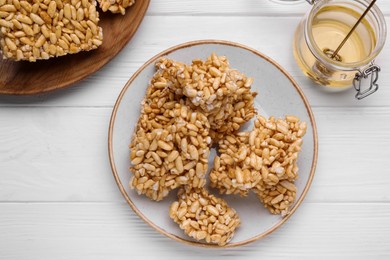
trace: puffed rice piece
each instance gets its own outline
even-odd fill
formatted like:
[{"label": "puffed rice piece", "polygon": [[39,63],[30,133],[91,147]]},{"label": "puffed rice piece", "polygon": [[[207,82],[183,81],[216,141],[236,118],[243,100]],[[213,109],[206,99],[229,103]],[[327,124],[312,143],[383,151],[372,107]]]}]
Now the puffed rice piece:
[{"label": "puffed rice piece", "polygon": [[197,189],[189,190],[181,189],[178,194],[178,200],[171,204],[169,212],[170,218],[173,219],[186,234],[198,241],[203,241],[210,244],[218,244],[220,247],[226,245],[233,237],[236,229],[240,224],[240,220],[238,215],[235,210],[228,205],[226,201],[213,195],[208,193],[206,189]]},{"label": "puffed rice piece", "polygon": [[250,150],[250,147],[248,141],[250,132],[241,132],[239,133],[227,135],[219,141],[219,147],[218,149],[219,155],[214,158],[214,166],[210,174],[210,186],[218,189],[221,194],[239,194],[242,196],[246,196],[250,190],[256,186],[261,179],[260,170],[262,166],[262,158],[258,156]]},{"label": "puffed rice piece", "polygon": [[[176,77],[178,84],[174,84],[170,87],[177,95],[181,95],[186,98],[186,104],[190,106],[195,110],[200,110],[207,116],[211,127],[210,135],[214,141],[220,139],[226,134],[234,133],[246,122],[250,120],[256,113],[254,106],[254,97],[258,94],[251,91],[251,86],[253,82],[253,78],[248,78],[237,70],[231,68],[226,57],[216,55],[214,52],[205,62],[201,60],[193,60],[191,65],[180,64],[171,77]],[[176,62],[163,57],[159,64],[176,64]]]},{"label": "puffed rice piece", "polygon": [[253,130],[249,132],[241,132],[231,135],[226,135],[223,139],[219,141],[219,151],[220,155],[215,157],[214,162],[214,167],[210,174],[210,183],[211,187],[217,188],[221,194],[239,194],[242,196],[246,196],[251,188],[256,192],[260,200],[269,211],[274,214],[288,214],[289,210],[296,198],[296,187],[294,182],[298,177],[298,168],[297,163],[298,155],[301,150],[302,138],[306,132],[307,128],[307,123],[301,122],[296,116],[286,116],[285,119],[277,119],[271,116],[268,120],[259,115],[255,121]]},{"label": "puffed rice piece", "polygon": [[297,189],[294,182],[298,177],[298,171],[297,160],[303,141],[302,139],[306,132],[308,125],[304,122],[300,122],[299,118],[292,116],[286,116],[285,119],[277,119],[271,116],[268,120],[262,116],[258,116],[255,122],[255,126],[249,137],[249,143],[257,155],[261,155],[263,160],[263,165],[261,169],[261,180],[254,189],[260,200],[269,211],[274,214],[280,214],[285,215],[289,213],[291,207],[295,201]]},{"label": "puffed rice piece", "polygon": [[180,76],[186,78],[190,75],[192,80],[183,87],[183,93],[188,99],[193,106],[201,108],[204,113],[208,115],[211,128],[211,137],[216,140],[221,139],[224,135],[236,132],[243,124],[251,119],[256,113],[254,106],[254,99],[257,93],[251,91],[251,86],[253,82],[253,78],[248,78],[242,73],[235,69],[231,69],[228,59],[224,56],[218,56],[213,52],[205,62],[198,60],[194,60],[188,69],[190,73],[183,72]]},{"label": "puffed rice piece", "polygon": [[263,159],[263,166],[261,170],[263,178],[263,182],[267,185],[275,186],[280,180],[287,180],[291,182],[295,181],[298,177],[298,167],[296,163],[298,158],[298,155],[301,150],[301,146],[303,142],[302,138],[306,132],[307,126],[306,122],[300,122],[298,118],[294,116],[288,116],[284,119],[277,119],[271,116],[269,120],[259,115],[255,121],[254,128],[249,137],[249,144],[254,152]]},{"label": "puffed rice piece", "polygon": [[123,16],[125,13],[125,9],[135,4],[135,0],[98,0],[100,8],[101,8],[103,12],[105,12],[109,11],[113,13],[121,13]]},{"label": "puffed rice piece", "polygon": [[264,185],[263,183],[257,185],[255,191],[259,199],[263,204],[265,208],[266,208],[273,214],[280,214],[283,216],[288,215],[292,206],[295,201],[296,197],[297,188],[294,183],[287,180],[283,180],[274,186]]}]

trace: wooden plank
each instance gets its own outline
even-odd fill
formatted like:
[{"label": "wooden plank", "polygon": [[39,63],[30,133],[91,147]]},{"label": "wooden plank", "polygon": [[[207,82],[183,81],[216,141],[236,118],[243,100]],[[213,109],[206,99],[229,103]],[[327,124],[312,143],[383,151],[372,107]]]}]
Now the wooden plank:
[{"label": "wooden plank", "polygon": [[[7,108],[3,107],[0,112],[0,201],[123,201],[113,179],[108,161],[107,146],[107,134],[111,108],[71,108],[31,107]],[[390,167],[390,141],[388,137],[390,112],[388,108],[333,108],[322,107],[314,109],[319,131],[319,159],[316,175],[307,199],[312,202],[333,201],[379,201],[390,202],[388,189],[390,185],[390,176],[387,171]]]},{"label": "wooden plank", "polygon": [[[212,1],[206,0],[188,1],[176,0],[152,0],[148,11],[148,15],[188,15],[205,16],[212,15],[235,16],[297,16],[301,16],[305,13],[310,10],[311,6],[304,0],[298,1],[295,3],[279,3],[282,1],[263,0],[259,1],[251,0],[214,0]],[[390,14],[390,5],[388,1],[378,1],[377,4],[384,14]]]},{"label": "wooden plank", "polygon": [[324,259],[334,258],[339,259],[388,259],[390,255],[390,227],[388,223],[390,219],[390,204],[386,203],[335,203],[304,203],[292,218],[278,230],[264,239],[240,248],[208,250],[179,244],[156,232],[136,216],[126,203],[52,203],[46,204],[0,203],[0,258],[9,260],[32,259],[145,259],[182,259],[217,258],[231,259],[239,257],[247,259],[260,259],[272,257],[280,259]]},{"label": "wooden plank", "polygon": [[[356,107],[379,106],[389,106],[390,88],[386,87],[390,84],[390,69],[386,69],[386,64],[390,64],[390,48],[385,48],[378,58],[377,63],[383,67],[379,80],[380,88],[379,93],[362,101],[355,101],[353,90],[341,93],[325,93],[306,78],[297,66],[292,55],[292,45],[293,33],[299,21],[299,17],[279,17],[275,24],[275,17],[207,17],[207,19],[201,19],[191,16],[149,16],[145,19],[135,37],[116,58],[96,73],[73,87],[48,94],[29,97],[0,96],[0,106],[108,106],[112,106],[124,85],[134,72],[147,60],[167,48],[187,41],[203,39],[216,39],[229,40],[242,43],[263,52],[281,64],[297,81],[304,91],[313,106],[341,106]],[[191,24],[196,24],[196,26],[187,27]],[[190,33],[180,33],[190,31]]]}]

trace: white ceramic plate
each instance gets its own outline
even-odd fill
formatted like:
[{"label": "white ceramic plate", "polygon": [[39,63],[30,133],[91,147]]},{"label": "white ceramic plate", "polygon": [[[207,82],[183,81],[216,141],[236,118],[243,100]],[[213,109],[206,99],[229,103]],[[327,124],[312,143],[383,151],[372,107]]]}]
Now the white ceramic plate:
[{"label": "white ceramic plate", "polygon": [[[109,153],[112,170],[120,190],[129,204],[140,217],[159,232],[178,241],[194,245],[209,246],[195,241],[187,237],[168,216],[169,206],[176,198],[176,191],[171,192],[170,196],[161,202],[154,202],[130,189],[128,185],[131,175],[129,171],[130,162],[129,158],[130,152],[128,146],[140,113],[140,104],[143,99],[150,80],[155,72],[154,63],[160,57],[165,56],[181,62],[189,63],[196,58],[204,59],[213,52],[227,56],[232,67],[255,79],[252,90],[259,93],[255,101],[255,105],[261,115],[281,117],[287,114],[292,114],[297,116],[308,123],[308,128],[298,161],[299,170],[299,178],[296,183],[298,189],[297,200],[289,215],[284,218],[278,215],[272,215],[264,208],[253,194],[246,198],[242,198],[234,196],[222,196],[212,191],[216,195],[225,198],[232,207],[236,209],[241,219],[241,224],[234,237],[227,247],[242,245],[259,239],[274,231],[286,221],[297,209],[307,192],[314,175],[317,158],[317,136],[314,118],[309,105],[303,93],[289,74],[271,59],[257,51],[235,43],[221,41],[209,40],[185,43],[167,50],[157,55],[144,64],[129,80],[120,94],[113,110],[109,130]],[[210,166],[216,151],[211,153]]]}]

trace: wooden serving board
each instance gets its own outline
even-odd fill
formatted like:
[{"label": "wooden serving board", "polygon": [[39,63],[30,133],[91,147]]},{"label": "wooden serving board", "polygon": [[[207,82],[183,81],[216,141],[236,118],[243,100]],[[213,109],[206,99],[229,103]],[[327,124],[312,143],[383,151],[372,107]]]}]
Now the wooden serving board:
[{"label": "wooden serving board", "polygon": [[146,13],[150,0],[137,0],[134,5],[126,9],[126,15],[99,12],[100,16],[99,26],[103,27],[103,44],[97,49],[89,52],[85,52],[34,62],[21,61],[17,62],[9,60],[3,60],[0,56],[0,94],[22,95],[26,95],[42,93],[66,87],[79,81],[95,72],[117,55],[131,38],[135,33]]}]

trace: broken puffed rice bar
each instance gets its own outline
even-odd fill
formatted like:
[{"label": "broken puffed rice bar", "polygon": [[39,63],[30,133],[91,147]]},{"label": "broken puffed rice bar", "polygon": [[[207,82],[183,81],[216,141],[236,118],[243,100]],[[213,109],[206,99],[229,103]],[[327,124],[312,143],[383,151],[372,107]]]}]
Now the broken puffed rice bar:
[{"label": "broken puffed rice bar", "polygon": [[254,97],[258,94],[251,91],[251,86],[253,82],[253,78],[248,78],[242,73],[235,69],[232,69],[227,58],[223,56],[217,56],[214,52],[204,62],[200,60],[194,60],[190,66],[185,66],[177,75],[181,80],[181,89],[175,91],[186,96],[189,105],[200,110],[208,116],[211,128],[210,136],[214,139],[221,139],[223,135],[236,132],[243,124],[251,119],[256,113],[254,106]]},{"label": "broken puffed rice bar", "polygon": [[211,187],[217,188],[220,193],[229,194],[239,194],[244,197],[248,192],[251,188],[256,192],[260,200],[269,211],[274,214],[287,214],[296,197],[296,187],[294,182],[298,177],[298,168],[297,163],[298,155],[301,149],[303,135],[306,133],[307,123],[301,122],[296,116],[286,116],[285,119],[276,119],[272,116],[268,120],[259,115],[255,121],[253,130],[249,132],[241,132],[230,135],[226,135],[223,139],[219,141],[219,151],[220,155],[215,157],[214,162],[214,167],[210,174],[210,183]]},{"label": "broken puffed rice bar", "polygon": [[218,198],[213,195],[208,193],[206,189],[195,189],[187,191],[183,189],[181,189],[178,194],[178,200],[171,204],[169,212],[169,216],[174,220],[187,235],[199,241],[204,241],[207,243],[218,244],[220,247],[226,245],[233,237],[236,229],[240,224],[239,216],[233,208],[229,207],[225,200]]},{"label": "broken puffed rice bar", "polygon": [[290,209],[296,198],[296,187],[294,182],[298,177],[298,169],[297,162],[299,153],[303,142],[302,138],[306,132],[308,125],[304,122],[300,122],[299,118],[292,116],[286,116],[285,119],[276,119],[272,116],[268,120],[261,116],[257,116],[254,128],[250,135],[249,140],[252,149],[257,154],[262,156],[263,165],[261,169],[261,180],[257,185],[254,190],[257,194],[260,200],[269,211],[274,214],[280,214],[284,215],[288,214]]},{"label": "broken puffed rice bar", "polygon": [[135,188],[139,194],[144,194],[153,200],[162,200],[172,190],[182,185],[192,188],[192,187],[199,188],[204,186],[206,182],[205,177],[208,167],[208,159],[210,152],[211,139],[208,135],[208,120],[198,112],[186,112],[190,109],[182,104],[176,104],[170,117],[165,117],[170,122],[163,126],[153,120],[146,123],[151,122],[151,126],[155,125],[157,127],[152,130],[146,130],[141,127],[138,128],[131,146],[131,155],[133,176],[130,182],[130,187]]},{"label": "broken puffed rice bar", "polygon": [[298,167],[296,163],[298,158],[298,155],[301,150],[301,146],[303,142],[302,137],[306,133],[307,125],[305,122],[300,122],[298,118],[294,116],[288,116],[284,119],[277,119],[271,116],[268,120],[259,115],[255,121],[255,125],[251,133],[250,132],[249,143],[251,149],[256,154],[262,157],[263,165],[261,170],[262,174],[262,182],[266,185],[274,186],[281,180],[295,181],[298,177]]},{"label": "broken puffed rice bar", "polygon": [[218,148],[219,155],[214,158],[214,167],[210,174],[210,187],[217,188],[221,194],[239,194],[242,196],[246,196],[250,190],[258,184],[261,178],[260,171],[262,164],[262,159],[251,151],[248,142],[249,136],[249,132],[241,132],[236,134],[226,135],[223,139],[219,141],[219,150]]},{"label": "broken puffed rice bar", "polygon": [[168,85],[176,84],[170,77],[170,71],[174,68],[173,64],[167,64],[156,72],[147,91],[145,99],[142,103],[142,111],[130,146],[131,152],[132,171],[133,175],[130,181],[130,187],[152,199],[158,201],[163,199],[172,190],[183,185],[190,189],[203,187],[206,182],[205,176],[208,168],[208,158],[210,153],[211,139],[209,135],[209,124],[206,116],[198,111],[194,111],[184,104],[184,100],[178,99],[176,95],[169,90]]}]

